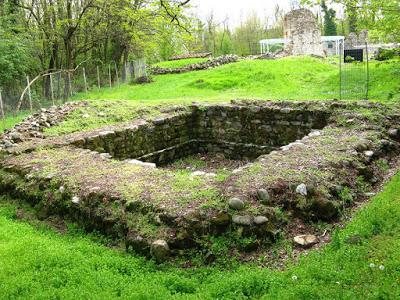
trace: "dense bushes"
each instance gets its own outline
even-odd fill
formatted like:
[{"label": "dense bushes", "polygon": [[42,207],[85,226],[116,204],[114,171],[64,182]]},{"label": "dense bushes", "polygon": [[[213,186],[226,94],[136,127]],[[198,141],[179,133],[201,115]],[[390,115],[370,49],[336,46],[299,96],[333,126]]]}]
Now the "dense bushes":
[{"label": "dense bushes", "polygon": [[400,56],[400,48],[388,49],[379,48],[378,52],[375,57],[375,59],[379,61],[383,61],[395,58]]}]

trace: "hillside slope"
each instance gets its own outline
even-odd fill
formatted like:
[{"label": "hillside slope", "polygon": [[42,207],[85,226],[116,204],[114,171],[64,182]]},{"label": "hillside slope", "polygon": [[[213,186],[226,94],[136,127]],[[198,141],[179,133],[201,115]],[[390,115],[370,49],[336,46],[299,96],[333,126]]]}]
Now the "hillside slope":
[{"label": "hillside slope", "polygon": [[[209,101],[218,100],[229,100],[237,98],[285,99],[302,100],[339,98],[339,68],[336,59],[324,60],[307,57],[293,57],[276,60],[244,60],[237,63],[230,64],[209,70],[192,72],[180,74],[153,76],[154,82],[146,85],[124,85],[110,89],[95,89],[87,94],[79,94],[75,99],[113,99],[136,100],[181,100],[192,101],[205,100]],[[400,62],[395,60],[386,62],[370,62],[370,99],[382,101],[400,101]],[[346,87],[347,92],[343,98],[358,100],[362,98],[362,94],[353,92],[355,88],[354,82],[349,82]]]}]

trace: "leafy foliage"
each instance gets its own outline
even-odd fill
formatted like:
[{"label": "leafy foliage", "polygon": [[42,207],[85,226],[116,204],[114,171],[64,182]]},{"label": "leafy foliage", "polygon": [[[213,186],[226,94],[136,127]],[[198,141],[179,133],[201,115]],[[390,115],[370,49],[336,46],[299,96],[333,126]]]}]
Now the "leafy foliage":
[{"label": "leafy foliage", "polygon": [[329,36],[336,36],[337,34],[337,28],[335,20],[336,13],[334,9],[330,8],[328,10],[328,8],[325,1],[321,1],[321,7],[324,13],[324,35]]},{"label": "leafy foliage", "polygon": [[[346,10],[348,24],[350,32],[364,29],[368,29],[370,40],[373,40],[387,42],[400,42],[400,9],[398,0],[389,0],[385,1],[379,0],[334,0],[331,2],[342,4]],[[302,3],[312,5],[321,4],[322,0],[302,0]]]}]

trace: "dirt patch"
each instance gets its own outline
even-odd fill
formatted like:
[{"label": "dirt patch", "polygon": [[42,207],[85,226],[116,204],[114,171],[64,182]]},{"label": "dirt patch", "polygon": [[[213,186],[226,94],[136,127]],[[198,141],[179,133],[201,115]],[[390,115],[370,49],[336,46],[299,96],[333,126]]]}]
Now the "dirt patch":
[{"label": "dirt patch", "polygon": [[179,160],[167,165],[163,166],[163,168],[171,170],[185,170],[195,172],[197,171],[209,173],[230,172],[245,165],[251,161],[249,160],[234,160],[226,158],[224,155],[220,154],[204,153],[206,154],[198,153]]}]

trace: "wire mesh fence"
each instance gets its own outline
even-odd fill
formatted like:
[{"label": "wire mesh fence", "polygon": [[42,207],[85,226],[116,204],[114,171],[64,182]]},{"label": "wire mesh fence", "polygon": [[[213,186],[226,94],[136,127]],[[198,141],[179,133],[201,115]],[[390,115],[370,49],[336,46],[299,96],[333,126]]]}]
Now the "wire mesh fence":
[{"label": "wire mesh fence", "polygon": [[369,57],[368,46],[366,43],[365,45],[354,47],[350,49],[345,49],[340,52],[339,61],[339,99],[368,99],[370,74],[369,65]]},{"label": "wire mesh fence", "polygon": [[6,123],[8,119],[54,105],[59,105],[68,101],[78,93],[87,92],[91,90],[103,88],[111,88],[126,83],[132,83],[137,82],[140,78],[147,77],[146,61],[143,58],[135,61],[131,61],[121,64],[113,63],[109,64],[95,65],[83,64],[73,70],[59,70],[40,74],[34,78],[27,77],[23,80],[16,81],[10,86],[0,87],[0,116],[3,122],[3,128],[7,127]]},{"label": "wire mesh fence", "polygon": [[[12,86],[4,87],[0,87],[0,116],[4,122],[9,118],[14,118],[22,112],[31,112],[54,105],[58,105],[63,103],[74,97],[77,93],[88,92],[91,90],[103,88],[111,88],[126,83],[141,82],[148,77],[145,59],[139,59],[121,64],[114,63],[93,65],[94,64],[83,64],[73,70],[59,70],[41,74],[34,78],[28,76],[24,79],[16,82]],[[323,92],[329,98],[349,99],[368,99],[370,71],[369,70],[369,59],[368,44],[350,49],[346,49],[341,45],[338,66],[339,89],[325,86]]]}]

